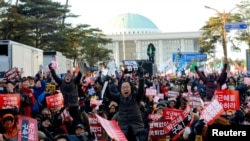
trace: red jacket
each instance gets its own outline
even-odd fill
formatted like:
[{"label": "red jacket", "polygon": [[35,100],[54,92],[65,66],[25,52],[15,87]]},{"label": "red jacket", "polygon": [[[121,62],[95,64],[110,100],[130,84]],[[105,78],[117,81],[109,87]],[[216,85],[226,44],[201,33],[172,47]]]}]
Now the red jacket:
[{"label": "red jacket", "polygon": [[23,87],[22,87],[20,91],[21,95],[23,95],[24,98],[24,95],[28,97],[29,100],[29,104],[22,104],[22,102],[24,102],[22,98],[21,96],[21,109],[24,111],[22,111],[24,115],[31,117],[31,108],[35,103],[35,99],[34,94],[31,90],[31,89]]}]

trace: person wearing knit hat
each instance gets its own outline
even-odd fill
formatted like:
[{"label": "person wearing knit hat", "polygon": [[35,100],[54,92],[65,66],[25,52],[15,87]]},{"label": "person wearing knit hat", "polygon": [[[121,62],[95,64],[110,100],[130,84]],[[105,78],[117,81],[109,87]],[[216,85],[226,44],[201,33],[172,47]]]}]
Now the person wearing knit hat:
[{"label": "person wearing knit hat", "polygon": [[3,139],[6,140],[17,140],[18,135],[17,122],[16,118],[14,114],[10,112],[5,113],[3,114],[1,119],[1,123],[4,129],[3,133],[2,136],[3,134]]},{"label": "person wearing knit hat", "polygon": [[88,141],[88,132],[85,131],[85,128],[83,124],[78,124],[75,128],[75,134],[69,135],[69,137],[71,140],[78,141]]}]

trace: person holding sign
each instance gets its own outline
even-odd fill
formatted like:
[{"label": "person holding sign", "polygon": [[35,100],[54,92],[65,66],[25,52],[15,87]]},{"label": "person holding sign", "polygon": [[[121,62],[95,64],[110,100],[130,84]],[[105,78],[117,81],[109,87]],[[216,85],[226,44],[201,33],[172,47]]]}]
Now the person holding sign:
[{"label": "person holding sign", "polygon": [[49,68],[52,75],[52,76],[58,85],[62,94],[63,94],[64,103],[64,107],[68,109],[69,112],[73,119],[73,121],[70,127],[68,127],[68,132],[73,134],[75,126],[78,124],[78,117],[79,109],[78,111],[79,106],[78,95],[78,87],[80,84],[80,80],[81,82],[82,75],[81,71],[75,72],[76,74],[75,78],[72,74],[67,73],[64,78],[65,79],[60,79],[57,75],[55,71],[52,67],[52,63],[51,65],[50,63]]},{"label": "person holding sign", "polygon": [[32,117],[32,112],[31,114],[32,110],[31,107],[34,105],[36,100],[35,99],[34,94],[34,90],[30,88],[30,84],[28,79],[27,78],[23,78],[21,84],[20,92],[21,96],[21,102],[20,113],[23,115],[25,115],[29,117]]},{"label": "person holding sign", "polygon": [[147,133],[146,133],[142,117],[142,113],[140,109],[140,104],[145,94],[144,89],[144,85],[143,70],[140,66],[137,71],[138,71],[139,79],[139,87],[135,90],[134,86],[131,82],[127,81],[123,81],[122,85],[121,86],[120,94],[111,94],[109,90],[110,89],[106,89],[106,94],[109,99],[114,101],[117,102],[119,107],[118,112],[118,122],[119,126],[125,135],[128,140],[131,141],[135,140],[138,141],[147,141]]}]

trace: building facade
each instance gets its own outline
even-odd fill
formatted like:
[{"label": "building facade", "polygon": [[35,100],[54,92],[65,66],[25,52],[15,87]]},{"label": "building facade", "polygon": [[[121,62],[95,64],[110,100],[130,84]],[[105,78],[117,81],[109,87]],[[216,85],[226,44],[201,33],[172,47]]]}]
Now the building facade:
[{"label": "building facade", "polygon": [[116,16],[103,30],[104,34],[107,35],[107,38],[111,38],[113,41],[112,43],[106,45],[106,48],[113,50],[113,57],[116,62],[117,66],[122,64],[122,60],[148,60],[147,52],[147,48],[149,43],[153,43],[156,49],[155,52],[155,65],[159,66],[163,63],[172,58],[172,54],[177,52],[179,48],[181,52],[199,52],[199,46],[198,41],[200,36],[200,32],[186,32],[166,33],[162,33],[152,21],[145,17],[137,14],[126,13]]}]

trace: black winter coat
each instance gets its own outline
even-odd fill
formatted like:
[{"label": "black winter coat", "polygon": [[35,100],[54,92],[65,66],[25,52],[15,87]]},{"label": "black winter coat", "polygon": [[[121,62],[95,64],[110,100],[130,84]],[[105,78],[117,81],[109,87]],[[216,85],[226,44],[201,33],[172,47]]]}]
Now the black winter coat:
[{"label": "black winter coat", "polygon": [[140,109],[140,103],[145,94],[144,93],[144,80],[145,79],[141,78],[139,80],[139,87],[137,91],[131,91],[135,93],[133,93],[129,96],[125,98],[121,95],[116,94],[112,94],[109,92],[106,93],[108,98],[118,103],[119,104],[118,115],[118,120],[117,120],[120,127],[124,134],[127,135],[129,129],[130,127],[133,131],[134,136],[135,135],[141,132],[145,131],[144,123],[142,117],[142,113]]},{"label": "black winter coat", "polygon": [[58,77],[53,69],[52,68],[51,73],[56,82],[59,86],[64,98],[64,106],[70,107],[72,106],[76,107],[74,106],[79,106],[78,95],[78,88],[80,84],[81,76],[82,78],[82,73],[79,71],[76,77],[72,77],[71,81],[68,83],[67,83],[63,80],[62,80]]}]

